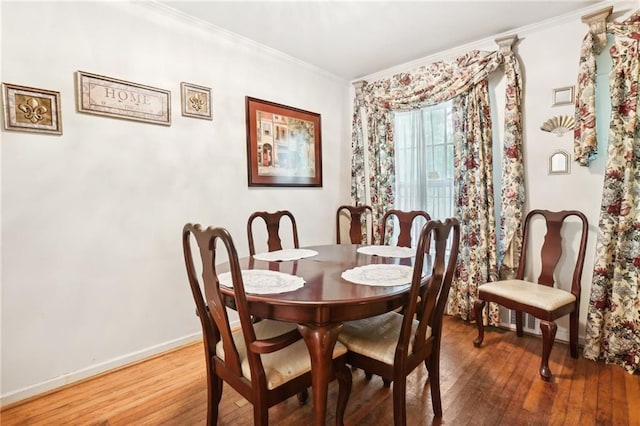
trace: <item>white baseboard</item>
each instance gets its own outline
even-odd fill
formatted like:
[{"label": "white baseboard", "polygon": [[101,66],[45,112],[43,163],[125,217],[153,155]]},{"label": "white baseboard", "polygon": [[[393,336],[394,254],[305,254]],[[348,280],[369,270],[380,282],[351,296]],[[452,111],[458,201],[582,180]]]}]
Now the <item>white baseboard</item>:
[{"label": "white baseboard", "polygon": [[186,336],[156,345],[103,362],[42,382],[0,395],[0,406],[4,406],[61,387],[126,365],[161,353],[198,340],[202,340],[202,333],[198,332]]}]

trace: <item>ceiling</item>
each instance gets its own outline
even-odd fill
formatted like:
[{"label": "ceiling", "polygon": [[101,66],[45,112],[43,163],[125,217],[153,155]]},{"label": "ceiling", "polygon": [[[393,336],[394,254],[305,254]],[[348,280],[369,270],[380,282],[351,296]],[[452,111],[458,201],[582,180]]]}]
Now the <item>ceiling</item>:
[{"label": "ceiling", "polygon": [[186,14],[242,36],[316,66],[344,79],[352,80],[452,48],[490,37],[593,5],[602,1],[528,1],[522,0],[500,1],[371,1],[237,1],[158,1],[163,4]]}]

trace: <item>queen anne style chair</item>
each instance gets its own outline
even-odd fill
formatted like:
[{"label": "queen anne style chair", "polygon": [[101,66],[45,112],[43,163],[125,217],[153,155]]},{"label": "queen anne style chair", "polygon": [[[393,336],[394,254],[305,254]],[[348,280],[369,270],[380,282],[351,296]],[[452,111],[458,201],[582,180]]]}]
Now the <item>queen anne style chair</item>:
[{"label": "queen anne style chair", "polygon": [[[542,357],[539,372],[544,381],[551,381],[552,375],[548,363],[557,328],[555,320],[569,314],[570,318],[570,353],[573,358],[578,358],[578,333],[581,281],[588,234],[588,223],[584,214],[576,210],[554,212],[546,210],[533,210],[525,217],[522,252],[515,279],[487,283],[478,287],[478,297],[474,304],[474,311],[478,329],[478,335],[474,342],[475,347],[480,347],[484,337],[484,327],[482,319],[482,311],[486,302],[495,302],[516,312],[516,331],[518,336],[523,336],[523,313],[527,313],[539,319],[543,340]],[[577,215],[581,222],[581,237],[574,268],[570,292],[554,286],[554,272],[563,253],[561,231],[566,218]],[[525,279],[525,267],[528,254],[527,245],[530,234],[530,226],[532,218],[539,215],[544,218],[547,230],[544,242],[541,249],[541,273],[536,283]],[[572,250],[566,250],[570,255]]]},{"label": "queen anne style chair", "polygon": [[[373,212],[371,207],[367,205],[349,206],[351,205],[343,205],[338,208],[336,214],[336,240],[337,244],[341,244],[341,233],[340,220],[342,216],[348,216],[350,221],[349,234],[351,244],[360,244],[367,243],[362,231],[365,226],[368,233],[367,239],[373,243]],[[366,226],[368,221],[371,225],[368,227]]]},{"label": "queen anne style chair", "polygon": [[[236,250],[231,237],[225,228],[203,228],[199,225],[186,224],[183,229],[182,240],[187,273],[203,332],[207,371],[208,400],[207,425],[215,425],[218,417],[218,408],[223,388],[223,381],[229,384],[253,405],[255,425],[268,425],[268,408],[290,397],[306,390],[311,384],[311,363],[308,350],[294,323],[267,320],[253,323],[248,310],[248,304]],[[241,330],[232,332],[216,269],[216,244],[219,240],[225,248],[229,263],[233,286],[233,301],[239,317]],[[338,342],[333,351],[334,363],[330,379],[339,378],[339,394],[336,412],[336,424],[342,424],[344,414],[351,387],[351,374],[345,363],[346,348]],[[193,239],[197,242],[202,268],[202,283],[198,277],[194,263],[194,254],[191,247]]]},{"label": "queen anne style chair", "polygon": [[294,216],[290,211],[285,210],[272,213],[264,211],[255,212],[249,217],[247,225],[247,231],[250,255],[254,255],[256,254],[255,250],[253,232],[253,221],[259,217],[263,219],[267,228],[268,239],[267,243],[269,252],[273,251],[282,250],[282,242],[279,233],[281,220],[284,216],[288,217],[291,223],[294,248],[299,248],[299,242],[296,222]]},{"label": "queen anne style chair", "polygon": [[[428,370],[433,410],[436,417],[442,417],[442,412],[439,379],[439,362],[442,319],[457,261],[460,230],[457,219],[447,219],[444,224],[439,221],[429,221],[423,228],[419,237],[417,253],[423,253],[426,245],[433,234],[435,247],[435,256],[433,261],[431,274],[424,286],[423,268],[425,256],[416,255],[409,296],[404,315],[396,312],[390,312],[371,318],[345,323],[343,332],[337,338],[348,348],[347,363],[353,366],[380,375],[383,379],[393,381],[393,409],[395,425],[406,425],[406,377],[423,362]],[[452,246],[447,260],[446,248],[449,236],[453,229]]]},{"label": "queen anne style chair", "polygon": [[[427,222],[431,220],[430,215],[426,212],[421,210],[409,211],[404,211],[395,209],[391,209],[385,213],[380,224],[380,243],[384,244],[388,221],[395,216],[397,218],[399,225],[399,232],[396,245],[402,247],[411,247],[411,233],[414,223],[419,217],[423,217]],[[430,243],[428,240],[425,248],[427,252],[430,250]]]}]

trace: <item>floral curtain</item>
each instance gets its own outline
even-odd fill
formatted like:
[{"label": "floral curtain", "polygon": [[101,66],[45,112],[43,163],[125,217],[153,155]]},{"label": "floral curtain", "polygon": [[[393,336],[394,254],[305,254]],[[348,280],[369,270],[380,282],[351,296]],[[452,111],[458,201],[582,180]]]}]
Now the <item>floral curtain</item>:
[{"label": "floral curtain", "polygon": [[[456,217],[461,218],[461,237],[456,282],[449,300],[447,310],[449,314],[468,319],[472,311],[478,285],[496,280],[498,275],[494,210],[492,152],[492,131],[489,102],[488,83],[484,80],[469,91],[455,98],[453,105],[454,126],[455,130],[454,168],[455,188],[455,207]],[[489,307],[489,318],[497,319],[499,315],[498,306],[492,303]]]},{"label": "floral curtain", "polygon": [[[623,23],[607,23],[607,32],[612,33],[616,39],[610,50],[613,65],[610,75],[610,89],[612,111],[609,132],[609,143],[599,224],[599,237],[596,246],[596,256],[589,303],[584,353],[585,357],[593,360],[600,359],[623,366],[629,373],[640,372],[640,150],[640,124],[638,118],[640,70],[640,11]],[[584,137],[584,133],[578,131],[575,144],[585,153],[585,165],[595,152],[593,139]],[[588,123],[582,128],[588,128],[595,115],[594,103],[577,112],[579,123]],[[589,74],[579,76],[579,84],[592,85],[595,75]],[[583,49],[583,55],[594,56],[593,50]],[[579,94],[594,90],[580,87]],[[584,58],[580,62],[590,62],[591,58]],[[588,38],[584,44],[589,47]]]},{"label": "floral curtain", "polygon": [[[504,135],[502,166],[501,220],[501,260],[500,279],[508,279],[515,277],[522,245],[523,208],[525,200],[524,164],[522,146],[522,83],[519,70],[519,65],[514,55],[505,56],[504,67],[508,83],[505,95],[506,100],[505,107]],[[496,319],[490,323],[498,324],[500,320]]]},{"label": "floral curtain", "polygon": [[[515,173],[520,175],[503,180],[502,209],[508,214],[501,219],[504,248],[519,253],[521,234],[520,230],[524,198],[521,134],[520,79],[519,65],[514,53],[473,51],[450,62],[440,61],[408,73],[400,73],[388,78],[369,83],[363,82],[357,89],[354,111],[352,142],[353,156],[360,155],[367,149],[369,157],[369,176],[370,202],[374,211],[374,223],[378,223],[385,211],[393,206],[394,170],[392,111],[415,109],[437,104],[464,94],[476,100],[481,94],[470,95],[477,85],[486,85],[487,77],[501,65],[505,66],[507,78],[507,110],[505,116],[505,156],[509,158],[503,163],[503,177]],[[468,319],[477,292],[480,276],[472,275],[473,285],[460,284],[459,276],[453,283],[450,298],[465,301],[453,303],[456,314]],[[363,204],[366,185],[364,163],[352,159],[352,202]],[[485,246],[483,250],[496,251],[495,224],[493,220],[493,210],[487,211],[488,216],[479,219],[466,203],[458,213],[461,221],[481,221],[488,226],[487,231],[494,244]],[[486,253],[474,257],[474,261],[480,263],[479,269],[492,272],[496,265],[492,263],[493,254]],[[489,138],[490,130],[489,109],[478,104],[480,115],[474,122],[482,126],[489,124]],[[479,185],[478,194],[486,182],[468,181],[469,185]],[[361,117],[366,117],[366,142]],[[473,136],[469,143],[478,143],[480,139]],[[491,168],[492,162],[481,164]],[[379,232],[376,226],[376,237],[379,241]],[[491,273],[490,279],[496,279],[495,274]],[[470,229],[478,224],[469,223]]]}]

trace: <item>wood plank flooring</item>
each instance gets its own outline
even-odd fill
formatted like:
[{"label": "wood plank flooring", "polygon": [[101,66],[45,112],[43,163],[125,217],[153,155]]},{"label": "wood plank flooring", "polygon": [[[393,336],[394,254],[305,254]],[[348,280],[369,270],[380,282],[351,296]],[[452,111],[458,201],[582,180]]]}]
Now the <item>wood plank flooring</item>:
[{"label": "wood plank flooring", "polygon": [[[621,367],[570,357],[567,345],[556,343],[549,362],[555,379],[550,383],[543,382],[538,374],[542,341],[536,337],[517,338],[514,332],[488,328],[482,349],[473,348],[472,341],[476,334],[475,327],[455,318],[446,316],[441,359],[441,386],[443,402],[443,418],[433,418],[426,370],[422,365],[408,378],[407,393],[408,425],[450,424],[457,425],[640,425],[640,375],[628,375]],[[201,425],[206,423],[206,381],[202,344],[189,345],[163,355],[3,409],[0,416],[2,426],[19,425]],[[383,388],[381,379],[376,377],[367,382],[362,371],[354,371],[353,387],[345,418],[346,425],[386,426],[393,424],[391,388]],[[225,384],[220,410],[219,425],[251,425],[253,417],[251,405]],[[310,424],[312,420],[311,405],[300,406],[294,397],[270,409],[270,423],[274,425],[293,425]],[[330,385],[328,424],[334,424],[334,409],[337,398],[337,386],[335,382]]]}]

